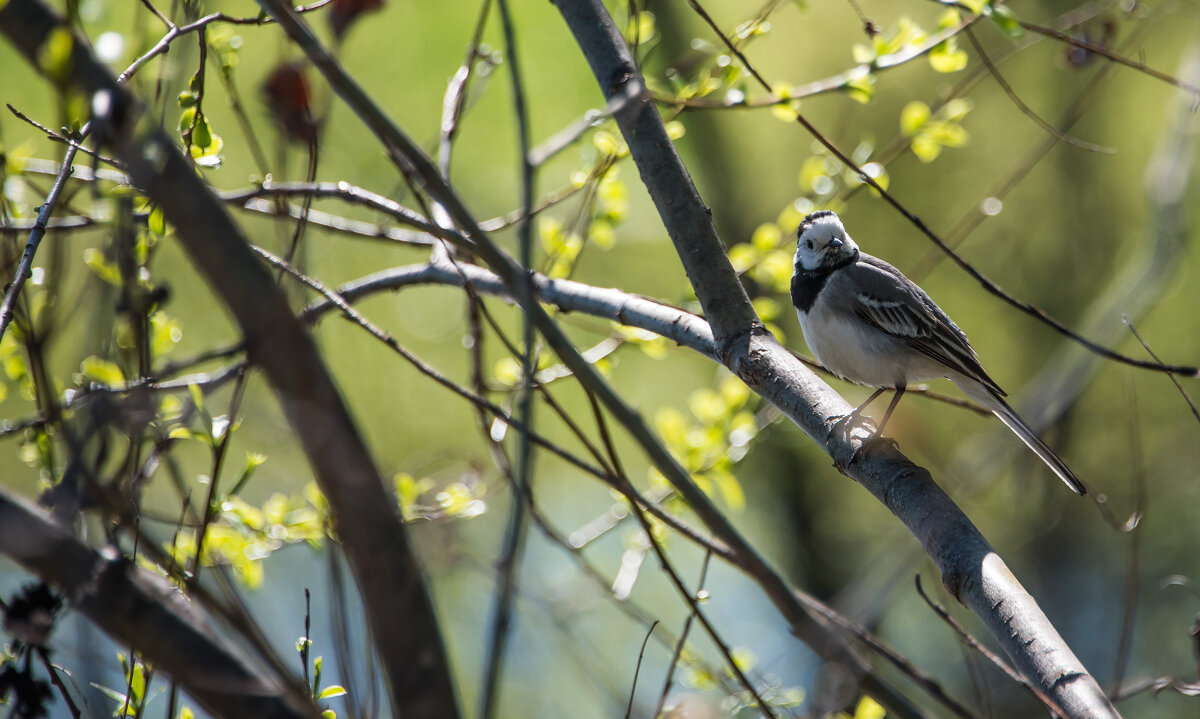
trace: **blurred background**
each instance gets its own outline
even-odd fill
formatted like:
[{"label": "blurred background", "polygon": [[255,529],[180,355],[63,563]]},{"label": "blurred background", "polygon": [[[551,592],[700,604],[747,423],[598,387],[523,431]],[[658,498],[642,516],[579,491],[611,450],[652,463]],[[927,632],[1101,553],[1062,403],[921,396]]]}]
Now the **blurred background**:
[{"label": "blurred background", "polygon": [[[1193,3],[1008,3],[1011,12],[937,44],[929,38],[961,21],[936,2],[705,2],[705,9],[777,91],[772,96],[745,74],[687,2],[654,0],[633,23],[624,2],[608,8],[637,41],[642,68],[713,219],[764,318],[790,348],[807,353],[786,293],[795,224],[811,209],[836,208],[860,247],[911,274],[969,335],[987,370],[1094,493],[1085,499],[1070,494],[997,420],[922,396],[908,396],[888,424],[889,435],[965,509],[1105,689],[1141,690],[1117,705],[1126,717],[1194,717],[1197,699],[1143,688],[1157,676],[1197,681],[1200,560],[1200,420],[1167,375],[1098,358],[985,290],[835,160],[793,119],[798,110],[987,278],[1097,343],[1141,360],[1149,357],[1122,321],[1126,316],[1165,363],[1200,364],[1194,173],[1198,94],[1020,26],[1014,19],[1061,30],[1195,87],[1200,84],[1200,21]],[[966,649],[914,591],[914,576],[977,637],[987,633],[943,591],[935,570],[907,531],[860,487],[839,474],[814,442],[736,386],[710,360],[592,317],[560,318],[580,348],[622,340],[601,362],[614,385],[656,425],[760,551],[796,585],[871,629],[982,716],[1040,716],[1036,702]],[[611,717],[622,714],[633,690],[635,716],[652,716],[672,660],[668,634],[647,643],[635,689],[634,670],[651,620],[677,637],[688,615],[621,502],[604,485],[539,452],[533,490],[542,514],[571,548],[533,526],[519,564],[516,615],[497,716]],[[395,479],[438,605],[467,716],[476,712],[499,547],[512,497],[471,408],[350,323],[328,316],[314,331],[383,473]],[[319,510],[307,464],[264,381],[251,374],[230,443],[226,489],[255,465],[223,518],[232,555],[212,557],[231,571],[269,640],[287,657],[304,631],[304,588],[313,591],[311,637],[329,678],[365,701],[372,690],[355,600],[348,599],[349,628],[339,630],[338,556],[288,512]],[[538,215],[539,269],[696,309],[679,261],[612,123],[600,119],[537,169],[537,196],[578,190]],[[308,18],[347,69],[406,132],[435,154],[446,84],[468,56],[481,4],[391,1],[333,38],[320,9]],[[262,88],[273,71],[302,58],[276,27],[213,24],[203,112],[223,144],[200,173],[221,191],[306,178],[308,151],[281,132]],[[118,290],[102,276],[113,228],[50,232],[39,256],[29,300],[57,318],[46,366],[58,391],[137,376],[121,335]],[[451,182],[478,218],[500,218],[520,207],[520,166],[506,50],[494,8],[486,21],[450,168]],[[756,684],[798,716],[810,710],[820,666],[758,589],[735,569],[714,560],[705,579],[707,612]],[[535,146],[603,109],[603,97],[561,17],[550,3],[514,3],[517,39]],[[227,314],[166,231],[153,250],[152,281],[167,290],[154,366],[213,372],[233,360],[190,361],[239,340]],[[468,384],[471,358],[464,294],[455,288],[417,287],[371,297],[358,306],[368,318],[453,380]],[[349,182],[412,206],[412,196],[369,131],[308,71],[320,136],[316,180]],[[382,269],[427,261],[428,249],[349,235],[311,224],[305,232],[303,270],[332,287]],[[35,161],[61,161],[62,147],[7,111],[0,116],[7,220],[31,219],[52,182]],[[160,39],[164,27],[138,3],[85,0],[71,4],[96,53],[118,72]],[[666,704],[748,717],[710,641],[694,630]],[[121,685],[115,649],[73,616],[53,637],[55,662],[71,670],[95,717],[115,706],[88,684]],[[193,36],[141,69],[130,84],[172,128],[199,58]],[[0,100],[54,129],[73,118],[50,87],[4,44]],[[25,428],[0,438],[0,484],[29,498],[54,479],[38,452],[39,432]],[[0,349],[7,373],[0,415],[12,425],[36,413],[18,342],[9,335]],[[156,475],[142,497],[147,531],[169,546],[181,500],[179,486]],[[186,437],[171,450],[184,492],[207,493],[210,448]],[[490,334],[482,347],[493,400],[512,407],[513,361]],[[284,252],[294,225],[232,207],[253,242]],[[177,22],[216,10],[252,19],[254,2],[154,3]],[[667,531],[662,538],[682,577],[696,585],[703,551]],[[81,185],[58,214],[104,217],[115,200]],[[622,462],[641,487],[659,487],[642,454],[618,432]],[[313,208],[371,224],[389,221],[365,208],[318,199]],[[571,412],[588,419],[587,399],[565,378],[550,388]],[[495,299],[487,305],[509,337],[520,338],[520,314]],[[9,597],[30,577],[0,561],[0,596]],[[552,438],[573,441],[551,412],[539,406],[536,421]],[[204,399],[214,418],[229,414],[228,384]],[[10,268],[26,233],[0,233]],[[351,663],[334,656],[338,632],[348,632]],[[870,391],[830,380],[854,405]],[[585,178],[611,154],[616,162],[601,181]],[[515,254],[512,228],[494,236]],[[1005,81],[986,70],[980,48]]]}]

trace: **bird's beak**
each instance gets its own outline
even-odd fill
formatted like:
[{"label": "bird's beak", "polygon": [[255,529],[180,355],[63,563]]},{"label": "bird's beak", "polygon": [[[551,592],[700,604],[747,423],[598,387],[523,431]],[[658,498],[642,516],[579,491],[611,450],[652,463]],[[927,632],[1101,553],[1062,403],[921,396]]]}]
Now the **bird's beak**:
[{"label": "bird's beak", "polygon": [[839,248],[843,246],[843,241],[835,238],[830,242],[830,246],[835,248]]}]

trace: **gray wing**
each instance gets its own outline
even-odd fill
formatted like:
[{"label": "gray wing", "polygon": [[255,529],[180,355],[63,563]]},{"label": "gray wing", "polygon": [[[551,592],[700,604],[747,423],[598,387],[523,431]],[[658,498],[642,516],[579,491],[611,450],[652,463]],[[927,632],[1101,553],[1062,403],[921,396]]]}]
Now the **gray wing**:
[{"label": "gray wing", "polygon": [[892,336],[903,339],[913,348],[947,367],[979,381],[1001,396],[1006,395],[983,369],[965,334],[933,301],[921,288],[888,263],[863,252],[858,262],[843,269],[857,294],[854,311],[861,320]]}]

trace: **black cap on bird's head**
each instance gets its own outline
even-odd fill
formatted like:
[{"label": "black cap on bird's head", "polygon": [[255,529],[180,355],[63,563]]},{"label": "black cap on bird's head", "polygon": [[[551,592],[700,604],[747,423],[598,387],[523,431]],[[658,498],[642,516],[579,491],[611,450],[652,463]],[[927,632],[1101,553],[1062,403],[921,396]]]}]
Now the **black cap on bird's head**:
[{"label": "black cap on bird's head", "polygon": [[805,230],[824,218],[832,218],[832,221],[840,224],[840,219],[835,212],[828,210],[818,210],[807,215],[801,222],[796,233],[798,238],[804,234]]},{"label": "black cap on bird's head", "polygon": [[807,271],[828,270],[848,264],[856,260],[859,252],[856,243],[850,238],[837,214],[826,209],[808,214],[800,224],[797,231],[797,249],[793,264],[798,271]]}]

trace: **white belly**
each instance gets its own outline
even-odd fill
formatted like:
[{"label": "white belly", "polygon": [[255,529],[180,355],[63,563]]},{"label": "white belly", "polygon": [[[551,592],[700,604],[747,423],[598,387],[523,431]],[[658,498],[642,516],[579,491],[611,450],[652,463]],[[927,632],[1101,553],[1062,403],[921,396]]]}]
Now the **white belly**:
[{"label": "white belly", "polygon": [[798,312],[799,320],[807,345],[821,364],[842,379],[864,385],[876,387],[892,387],[944,376],[943,367],[912,348],[900,339],[889,336],[856,320],[844,321],[839,314],[829,312],[823,302],[817,301],[808,313]]}]

